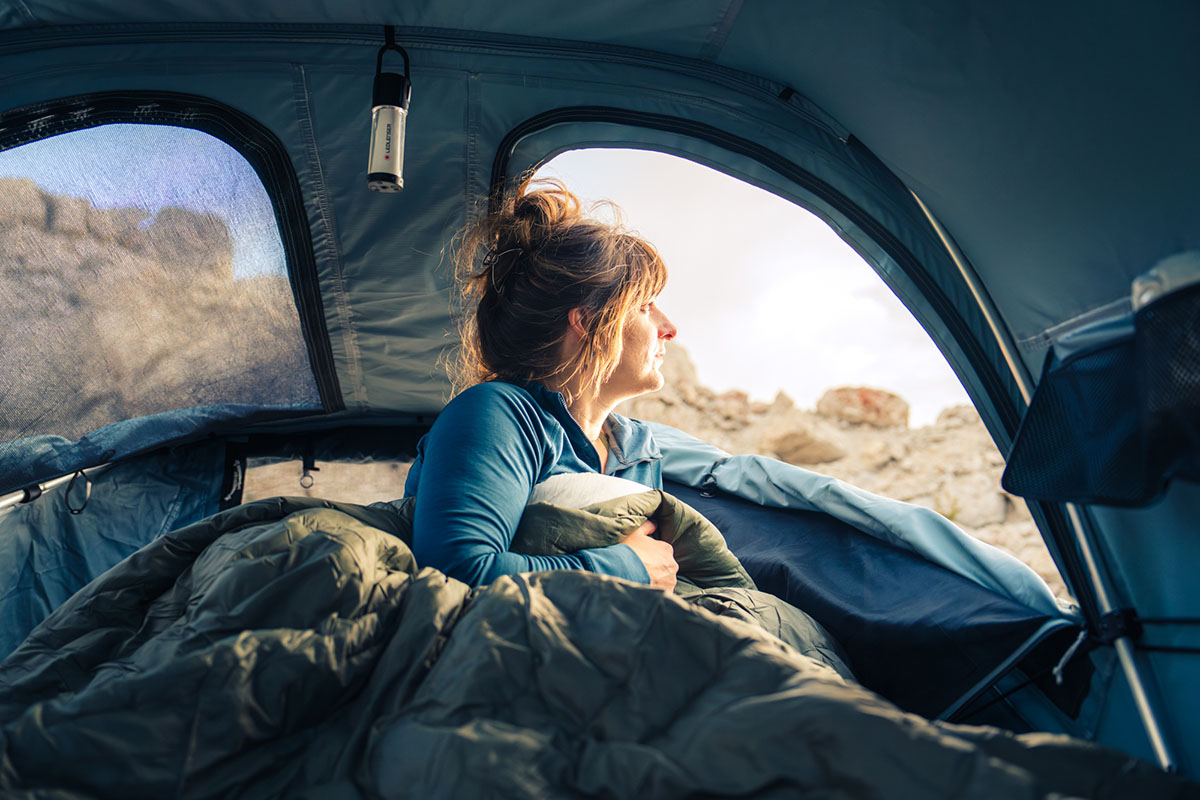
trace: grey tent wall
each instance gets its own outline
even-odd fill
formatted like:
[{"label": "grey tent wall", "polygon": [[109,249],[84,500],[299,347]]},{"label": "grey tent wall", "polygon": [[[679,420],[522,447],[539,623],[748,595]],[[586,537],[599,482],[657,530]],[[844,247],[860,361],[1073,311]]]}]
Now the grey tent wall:
[{"label": "grey tent wall", "polygon": [[220,491],[225,477],[226,446],[216,442],[159,452],[96,471],[86,486],[83,480],[61,483],[37,498],[0,513],[0,659],[13,650],[37,624],[81,587],[159,535],[217,512],[221,503]]}]

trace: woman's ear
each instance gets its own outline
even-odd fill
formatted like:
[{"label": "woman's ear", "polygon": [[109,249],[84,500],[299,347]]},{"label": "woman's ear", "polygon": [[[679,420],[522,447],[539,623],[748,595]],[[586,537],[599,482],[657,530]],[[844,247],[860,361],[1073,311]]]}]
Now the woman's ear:
[{"label": "woman's ear", "polygon": [[568,313],[568,322],[570,330],[576,334],[581,339],[585,339],[588,333],[586,325],[591,314],[585,309],[581,307],[574,307]]}]

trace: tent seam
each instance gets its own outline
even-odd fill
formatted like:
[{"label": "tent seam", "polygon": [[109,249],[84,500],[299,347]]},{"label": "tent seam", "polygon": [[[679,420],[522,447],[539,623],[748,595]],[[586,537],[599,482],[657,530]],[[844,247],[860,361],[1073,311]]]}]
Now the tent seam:
[{"label": "tent seam", "polygon": [[728,0],[700,50],[698,56],[701,59],[715,62],[723,48],[742,9],[744,0]]},{"label": "tent seam", "polygon": [[347,302],[342,269],[342,259],[336,233],[337,228],[328,196],[322,165],[316,143],[305,70],[302,64],[294,64],[294,84],[300,133],[309,166],[314,178],[313,194],[328,241],[332,259],[331,279],[333,284],[333,297],[345,352],[346,367],[349,374],[354,405],[360,410],[365,410],[366,404],[356,332]]},{"label": "tent seam", "polygon": [[[468,72],[466,81],[465,142],[464,198],[466,199],[465,217],[468,222],[473,222],[479,212],[478,204],[474,203],[469,199],[476,196],[474,189],[479,177],[479,161],[478,152],[480,98],[480,75],[476,72]],[[488,185],[485,189],[489,195],[496,188]]]},{"label": "tent seam", "polygon": [[41,24],[37,17],[31,11],[23,0],[14,0],[14,5],[19,12],[28,19],[28,21],[36,25],[40,25]]}]

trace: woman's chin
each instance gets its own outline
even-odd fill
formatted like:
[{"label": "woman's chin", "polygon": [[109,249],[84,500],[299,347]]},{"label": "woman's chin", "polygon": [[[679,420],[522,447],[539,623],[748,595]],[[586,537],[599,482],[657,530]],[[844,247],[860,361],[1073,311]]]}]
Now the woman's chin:
[{"label": "woman's chin", "polygon": [[609,383],[610,396],[617,396],[631,399],[659,391],[665,387],[665,379],[656,366],[633,383],[627,384],[629,388],[624,391],[617,390]]}]

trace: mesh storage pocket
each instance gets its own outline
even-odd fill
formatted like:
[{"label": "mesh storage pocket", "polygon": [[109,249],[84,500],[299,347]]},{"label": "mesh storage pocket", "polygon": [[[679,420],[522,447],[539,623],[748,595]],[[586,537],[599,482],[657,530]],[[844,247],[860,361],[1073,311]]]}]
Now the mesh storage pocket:
[{"label": "mesh storage pocket", "polygon": [[1166,296],[1141,310],[1136,319],[1137,332],[1136,341],[1139,383],[1142,390],[1143,417],[1147,430],[1147,461],[1152,474],[1200,478],[1200,319],[1200,284]]},{"label": "mesh storage pocket", "polygon": [[1133,503],[1145,493],[1144,449],[1138,417],[1137,387],[1133,376],[1136,360],[1133,340],[1125,340],[1055,365],[1049,362],[1016,437],[1002,481],[1003,488],[1014,494],[1035,499]]},{"label": "mesh storage pocket", "polygon": [[1058,362],[1048,356],[1043,376],[1016,437],[1002,481],[1005,490],[1032,499],[1130,506],[1145,505],[1159,496],[1172,476],[1200,479],[1200,285],[1167,296],[1142,309],[1134,318],[1135,334]]}]

